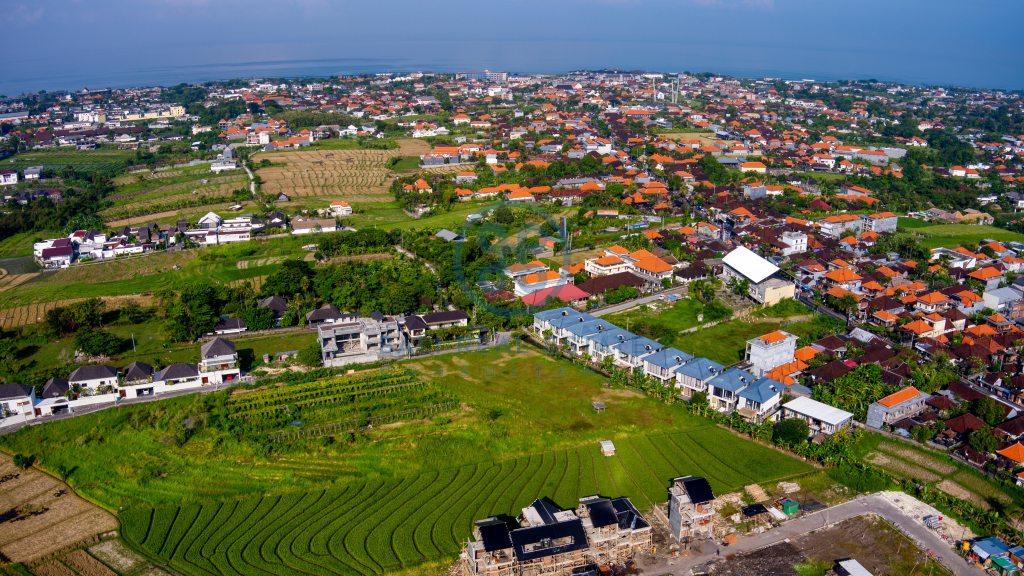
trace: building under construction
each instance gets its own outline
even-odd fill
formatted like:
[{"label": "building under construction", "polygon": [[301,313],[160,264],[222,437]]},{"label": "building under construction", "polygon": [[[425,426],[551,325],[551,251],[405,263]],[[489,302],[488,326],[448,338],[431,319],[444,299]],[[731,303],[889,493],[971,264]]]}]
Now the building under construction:
[{"label": "building under construction", "polygon": [[694,476],[685,476],[674,479],[669,491],[669,527],[672,538],[681,543],[710,538],[713,530],[713,519],[715,512],[714,502],[715,498],[709,483],[705,478]]},{"label": "building under construction", "polygon": [[478,576],[577,576],[601,574],[601,569],[625,567],[639,550],[649,550],[652,544],[651,527],[627,498],[608,499],[597,495],[581,499],[576,510],[563,510],[547,498],[536,500],[516,520],[506,517],[493,517],[475,522],[472,540],[468,542],[460,563],[462,574]]}]

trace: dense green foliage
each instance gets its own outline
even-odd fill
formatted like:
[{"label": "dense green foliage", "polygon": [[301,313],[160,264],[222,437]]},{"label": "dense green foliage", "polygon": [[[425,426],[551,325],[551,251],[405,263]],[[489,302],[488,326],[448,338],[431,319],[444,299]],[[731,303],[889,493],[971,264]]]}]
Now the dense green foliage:
[{"label": "dense green foliage", "polygon": [[814,399],[850,412],[854,413],[856,419],[863,421],[869,405],[876,400],[896,391],[891,385],[885,383],[882,378],[881,367],[877,364],[865,364],[859,366],[850,372],[831,381],[818,383],[811,391]]}]

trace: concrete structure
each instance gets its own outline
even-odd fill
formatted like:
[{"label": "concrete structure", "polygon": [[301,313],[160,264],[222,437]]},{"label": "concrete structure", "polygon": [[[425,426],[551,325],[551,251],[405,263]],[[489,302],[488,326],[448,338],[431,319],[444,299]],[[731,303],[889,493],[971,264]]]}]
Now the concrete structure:
[{"label": "concrete structure", "polygon": [[456,573],[470,576],[558,576],[574,574],[596,574],[600,570],[624,569],[637,552],[650,548],[652,541],[651,527],[627,498],[608,499],[597,495],[580,499],[576,510],[563,510],[548,499],[539,499],[524,509],[518,519],[493,517],[475,522],[472,538],[461,555]]},{"label": "concrete structure", "polygon": [[353,363],[374,362],[381,358],[398,356],[408,351],[405,337],[397,319],[393,317],[381,316],[376,318],[370,317],[352,317],[340,322],[319,324],[317,331],[324,365],[337,367]]},{"label": "concrete structure", "polygon": [[713,517],[715,513],[714,506],[715,497],[709,483],[704,477],[688,476],[675,478],[669,490],[669,528],[671,537],[678,542],[688,542],[710,538],[712,534]]},{"label": "concrete structure", "polygon": [[794,361],[798,338],[794,335],[780,330],[777,330],[747,341],[745,355],[745,359],[750,365],[750,369],[755,375],[762,376],[776,367]]}]

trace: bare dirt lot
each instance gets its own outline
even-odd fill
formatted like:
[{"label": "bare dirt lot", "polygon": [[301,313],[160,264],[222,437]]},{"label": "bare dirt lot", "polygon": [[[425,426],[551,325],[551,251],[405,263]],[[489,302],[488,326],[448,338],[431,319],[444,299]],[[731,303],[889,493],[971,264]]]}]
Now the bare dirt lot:
[{"label": "bare dirt lot", "polygon": [[[784,542],[752,553],[731,557],[727,556],[710,572],[715,576],[797,576],[801,574],[823,574],[838,559],[852,558],[858,560],[868,571],[877,576],[936,576],[948,573],[907,538],[887,522],[877,517],[858,517],[847,520],[827,529],[807,534],[789,542]],[[723,549],[723,555],[727,555],[727,549]]]},{"label": "bare dirt lot", "polygon": [[29,562],[80,542],[92,539],[98,535],[116,529],[119,525],[112,515],[75,495],[61,482],[35,469],[17,469],[8,455],[0,455],[0,554],[13,562]]}]

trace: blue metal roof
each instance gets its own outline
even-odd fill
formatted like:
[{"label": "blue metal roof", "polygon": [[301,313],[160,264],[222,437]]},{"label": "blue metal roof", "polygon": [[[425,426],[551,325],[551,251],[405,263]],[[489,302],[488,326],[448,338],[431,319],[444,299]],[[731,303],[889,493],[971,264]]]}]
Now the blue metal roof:
[{"label": "blue metal roof", "polygon": [[663,348],[661,344],[648,338],[638,336],[638,337],[616,345],[615,348],[625,354],[632,356],[637,356],[657,351]]},{"label": "blue metal roof", "polygon": [[688,362],[681,367],[677,369],[677,372],[696,379],[700,381],[706,381],[721,373],[724,370],[722,365],[709,359],[702,357],[697,357]]},{"label": "blue metal roof", "polygon": [[731,392],[736,392],[756,381],[757,379],[754,375],[746,371],[736,368],[732,368],[707,382],[710,385]]},{"label": "blue metal roof", "polygon": [[566,328],[575,324],[582,324],[596,320],[595,318],[588,314],[576,312],[575,314],[571,314],[564,316],[552,318],[549,322],[553,328]]},{"label": "blue metal roof", "polygon": [[1009,547],[1004,541],[994,535],[986,538],[978,540],[973,543],[972,548],[975,552],[983,554],[986,558],[989,556],[995,556],[1009,552]]},{"label": "blue metal roof", "polygon": [[764,403],[776,396],[781,394],[785,387],[782,383],[770,378],[763,377],[749,385],[744,389],[738,393],[739,396],[752,401],[760,403]]},{"label": "blue metal roof", "polygon": [[637,338],[637,335],[620,328],[613,328],[615,329],[604,331],[599,334],[591,336],[590,340],[596,344],[602,346],[609,346]]},{"label": "blue metal roof", "polygon": [[564,307],[555,309],[541,311],[534,314],[534,318],[546,321],[563,316],[572,315],[580,315],[581,313],[570,307]]},{"label": "blue metal roof", "polygon": [[694,357],[680,350],[670,347],[662,350],[645,358],[645,361],[661,368],[671,368],[680,366]]},{"label": "blue metal roof", "polygon": [[592,321],[574,324],[567,327],[566,330],[571,334],[578,336],[584,336],[601,332],[607,330],[613,330],[618,328],[604,320],[597,319]]}]

